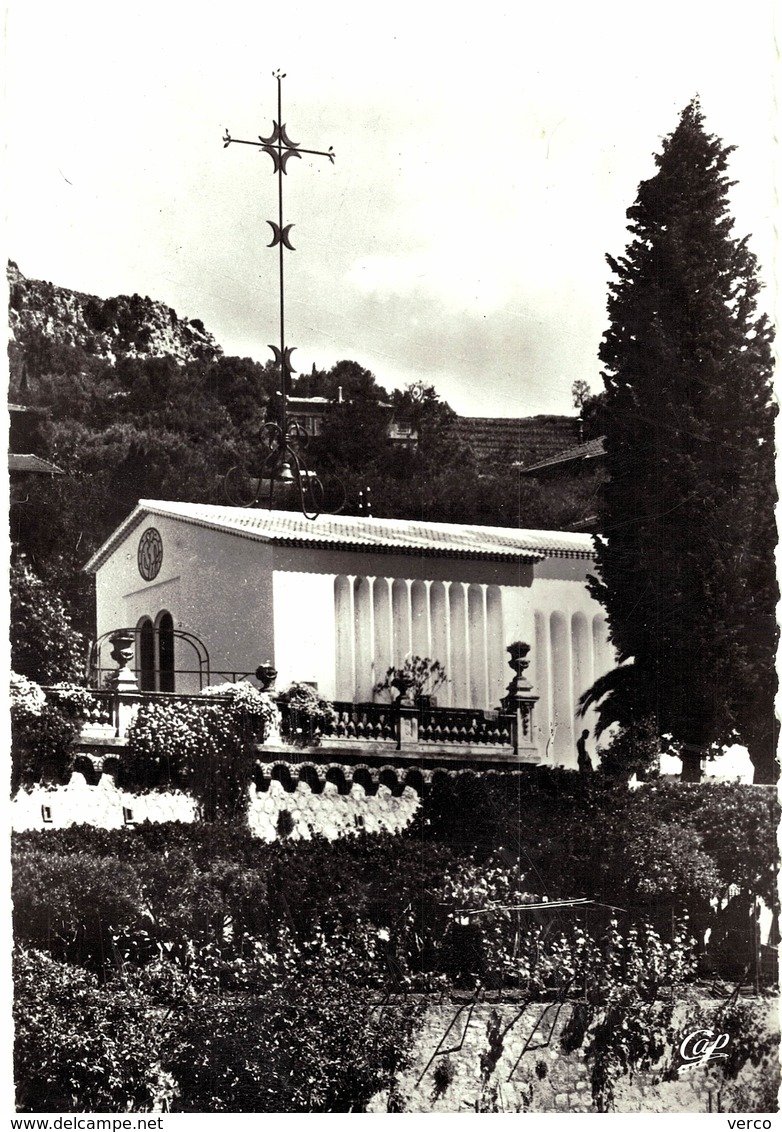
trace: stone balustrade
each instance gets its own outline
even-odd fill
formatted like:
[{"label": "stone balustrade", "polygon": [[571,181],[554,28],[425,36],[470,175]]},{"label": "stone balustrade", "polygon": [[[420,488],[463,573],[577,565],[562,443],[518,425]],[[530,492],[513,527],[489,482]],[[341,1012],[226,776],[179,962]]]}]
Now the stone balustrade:
[{"label": "stone balustrade", "polygon": [[508,704],[503,711],[486,712],[475,709],[443,708],[406,703],[401,699],[389,704],[338,702],[334,704],[337,719],[320,730],[309,729],[307,721],[296,709],[282,703],[283,733],[298,737],[294,745],[305,749],[322,747],[331,751],[355,748],[377,754],[394,750],[399,757],[416,755],[426,760],[434,756],[459,757],[469,762],[516,761],[539,762],[537,750],[531,740],[529,724],[529,704]]},{"label": "stone balustrade", "polygon": [[[284,753],[286,759],[295,762],[319,751],[337,753],[352,762],[363,754],[393,757],[398,761],[447,762],[456,759],[465,765],[516,762],[538,762],[537,750],[524,745],[523,728],[513,712],[483,712],[472,709],[425,707],[397,703],[390,704],[337,702],[334,706],[337,719],[321,733],[298,725],[295,712],[281,704],[282,712],[289,715],[287,732],[298,737],[294,740],[272,736],[258,751],[265,754]],[[126,733],[142,703],[205,702],[201,695],[122,690],[93,690],[95,705],[84,722],[77,743],[77,752],[98,760],[109,754],[116,756],[125,745]],[[209,697],[212,704],[221,697]]]},{"label": "stone balustrade", "polygon": [[[476,708],[440,707],[425,698],[413,703],[405,690],[391,703],[337,701],[332,719],[317,725],[309,714],[276,694],[273,688],[276,672],[270,664],[258,668],[256,674],[269,695],[277,699],[282,723],[282,737],[275,731],[264,744],[265,751],[321,747],[334,751],[353,749],[372,756],[395,751],[397,759],[473,762],[483,764],[540,761],[533,724],[533,711],[537,698],[526,678],[528,645],[518,642],[508,647],[510,667],[516,672],[498,711],[484,711]],[[119,668],[109,679],[107,688],[93,691],[95,705],[83,727],[79,745],[88,748],[121,746],[142,702],[205,702],[198,694],[139,691],[131,666],[133,639],[130,631],[118,631],[111,637],[112,655]]]},{"label": "stone balustrade", "polygon": [[[296,760],[296,752],[324,750],[374,754],[392,754],[398,759],[447,760],[457,758],[464,763],[523,762],[540,762],[537,749],[530,743],[528,721],[524,711],[483,712],[473,709],[440,708],[401,704],[397,702],[390,704],[337,702],[334,706],[336,719],[322,731],[313,729],[285,704],[280,704],[287,735],[270,737],[262,750],[286,751],[286,756]],[[79,749],[96,753],[124,746],[126,733],[142,703],[191,702],[204,704],[204,698],[196,694],[104,690],[93,693],[97,703],[84,723],[78,742]]]}]

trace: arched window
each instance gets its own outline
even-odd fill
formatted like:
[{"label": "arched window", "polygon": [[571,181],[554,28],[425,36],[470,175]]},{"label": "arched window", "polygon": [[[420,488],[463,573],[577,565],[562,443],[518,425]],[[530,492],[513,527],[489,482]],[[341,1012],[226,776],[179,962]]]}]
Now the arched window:
[{"label": "arched window", "polygon": [[162,692],[173,692],[175,683],[174,671],[175,655],[173,617],[166,611],[161,611],[156,618],[157,658],[157,689]]},{"label": "arched window", "polygon": [[143,691],[154,691],[173,692],[175,688],[175,640],[173,619],[169,611],[160,611],[154,622],[147,615],[138,621],[136,628],[137,638],[136,644],[138,687]]},{"label": "arched window", "polygon": [[143,691],[152,691],[156,690],[155,653],[155,636],[152,620],[148,617],[143,617],[137,625],[137,648],[138,680],[139,688]]}]

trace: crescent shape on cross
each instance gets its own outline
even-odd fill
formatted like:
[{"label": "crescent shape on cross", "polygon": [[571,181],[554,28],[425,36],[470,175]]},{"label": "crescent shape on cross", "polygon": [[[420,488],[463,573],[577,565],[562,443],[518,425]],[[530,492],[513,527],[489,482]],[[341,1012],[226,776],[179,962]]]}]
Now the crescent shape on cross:
[{"label": "crescent shape on cross", "polygon": [[273,173],[278,173],[281,167],[278,151],[274,147],[267,145],[262,146],[262,151],[270,155],[273,161],[274,166]]},{"label": "crescent shape on cross", "polygon": [[287,174],[287,168],[286,170],[287,161],[292,157],[301,158],[301,154],[298,150],[290,149],[281,152],[280,159],[279,158],[283,174]]},{"label": "crescent shape on cross", "polygon": [[291,244],[289,234],[290,230],[294,225],[293,223],[286,225],[281,229],[278,224],[271,220],[265,222],[270,225],[273,231],[273,240],[266,246],[271,248],[281,243],[291,251],[295,250],[294,246]]},{"label": "crescent shape on cross", "polygon": [[284,351],[284,355],[276,345],[268,344],[268,348],[273,352],[275,364],[284,366],[285,371],[289,373],[295,373],[297,372],[291,363],[290,356],[297,347],[285,347]]},{"label": "crescent shape on cross", "polygon": [[267,137],[260,135],[259,136],[260,141],[266,145],[272,145],[278,141],[280,137],[280,128],[277,122],[273,120],[273,130],[271,135]]},{"label": "crescent shape on cross", "polygon": [[278,134],[280,139],[284,145],[292,149],[295,149],[299,147],[300,143],[291,142],[287,134],[287,125],[284,123],[278,127]]}]

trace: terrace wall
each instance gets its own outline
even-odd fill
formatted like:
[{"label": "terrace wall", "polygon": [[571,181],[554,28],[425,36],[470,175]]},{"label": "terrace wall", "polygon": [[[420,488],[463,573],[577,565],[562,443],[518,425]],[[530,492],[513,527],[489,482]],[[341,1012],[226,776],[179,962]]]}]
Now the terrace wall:
[{"label": "terrace wall", "polygon": [[[358,832],[399,832],[409,824],[420,805],[420,796],[411,785],[373,783],[367,777],[367,785],[344,779],[340,782],[326,781],[315,788],[302,777],[284,784],[277,777],[259,787],[250,784],[246,821],[253,835],[267,842],[287,837],[306,840],[316,835],[332,840]],[[28,790],[19,789],[11,804],[11,826],[14,831],[59,829],[78,824],[84,824],[106,829],[134,826],[142,822],[194,822],[199,820],[196,800],[186,793],[176,790],[134,792],[121,789],[112,774],[102,773],[91,786],[82,772],[73,772],[67,783],[49,787],[39,784]]]}]

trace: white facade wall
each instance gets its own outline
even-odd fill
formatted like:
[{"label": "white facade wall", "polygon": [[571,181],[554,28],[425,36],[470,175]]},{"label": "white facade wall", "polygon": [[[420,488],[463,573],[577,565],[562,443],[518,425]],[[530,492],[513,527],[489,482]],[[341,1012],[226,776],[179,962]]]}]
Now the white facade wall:
[{"label": "white facade wall", "polygon": [[[170,612],[176,628],[196,633],[208,649],[212,672],[247,673],[269,660],[278,668],[280,689],[293,680],[313,682],[328,699],[366,701],[374,698],[374,688],[392,665],[400,666],[411,653],[441,660],[450,680],[436,692],[441,706],[496,709],[512,675],[505,647],[515,639],[531,644],[528,677],[539,700],[536,709],[536,742],[544,762],[576,766],[576,739],[583,726],[593,731],[593,720],[574,718],[579,696],[614,664],[602,608],[588,593],[585,576],[594,568],[591,560],[553,556],[537,563],[483,561],[419,554],[386,553],[271,544],[169,517],[155,516],[137,526],[96,572],[98,634]],[[159,576],[147,584],[138,572],[136,557],[139,539],[148,526],[156,526],[163,540],[163,561]],[[176,668],[192,667],[195,657],[177,641]],[[197,682],[177,677],[177,691],[197,690]],[[110,666],[109,647],[104,645],[103,663]]]},{"label": "white facade wall", "polygon": [[[579,699],[595,680],[615,665],[614,652],[608,638],[607,624],[602,606],[592,598],[586,587],[586,576],[595,570],[590,560],[551,558],[535,565],[532,609],[532,623],[526,622],[519,636],[531,644],[529,676],[539,700],[536,709],[537,745],[546,762],[573,767],[577,766],[576,741],[584,727],[590,730],[587,748],[594,753],[594,711],[589,711],[584,719],[574,717]],[[519,610],[518,616],[523,619],[525,611]]]},{"label": "white facade wall", "polygon": [[275,570],[273,577],[273,621],[274,637],[273,662],[278,671],[277,687],[282,689],[295,680],[316,683],[320,694],[329,699],[337,698],[335,680],[335,609],[333,577],[325,574],[282,571]]},{"label": "white facade wall", "polygon": [[[98,636],[116,628],[136,626],[144,616],[155,620],[161,611],[171,613],[175,628],[194,633],[206,644],[214,683],[223,679],[217,672],[250,672],[274,655],[271,553],[270,545],[162,516],[154,516],[136,527],[96,572],[96,611]],[[145,582],[137,567],[137,547],[144,530],[152,526],[159,530],[164,547],[160,573],[150,582]],[[175,669],[197,668],[196,654],[183,641],[175,640]],[[177,676],[176,691],[198,691],[198,677]],[[112,668],[108,642],[102,648],[102,665]]]},{"label": "white facade wall", "polygon": [[438,701],[445,706],[496,708],[512,673],[504,664],[503,591],[530,590],[533,574],[532,564],[487,562],[437,557],[323,549],[275,547],[274,555],[274,594],[276,657],[280,687],[291,678],[315,681],[327,697],[362,702],[376,698],[374,688],[392,666],[401,666],[409,655],[427,656],[441,661],[449,676],[448,683],[437,691]]}]

